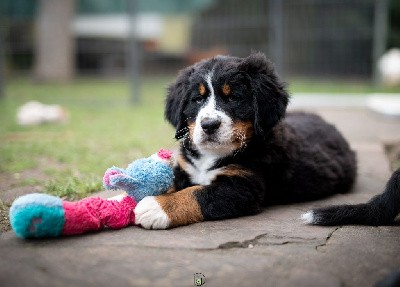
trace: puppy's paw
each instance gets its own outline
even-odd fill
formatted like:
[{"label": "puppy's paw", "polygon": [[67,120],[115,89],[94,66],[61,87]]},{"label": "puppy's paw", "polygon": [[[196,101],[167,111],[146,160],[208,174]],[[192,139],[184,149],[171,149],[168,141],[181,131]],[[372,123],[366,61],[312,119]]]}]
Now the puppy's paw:
[{"label": "puppy's paw", "polygon": [[148,196],[141,200],[136,206],[135,211],[136,224],[140,224],[143,228],[150,229],[165,229],[171,226],[171,221],[168,216],[161,207],[154,196]]}]

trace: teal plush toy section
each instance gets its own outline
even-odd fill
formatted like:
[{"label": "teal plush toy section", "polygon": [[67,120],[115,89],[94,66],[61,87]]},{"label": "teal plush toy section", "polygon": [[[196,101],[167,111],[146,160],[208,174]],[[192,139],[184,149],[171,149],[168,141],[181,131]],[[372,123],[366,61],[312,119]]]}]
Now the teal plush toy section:
[{"label": "teal plush toy section", "polygon": [[29,194],[16,199],[10,209],[10,223],[16,235],[21,238],[55,237],[60,235],[63,229],[65,221],[64,211],[61,198],[44,194]]}]

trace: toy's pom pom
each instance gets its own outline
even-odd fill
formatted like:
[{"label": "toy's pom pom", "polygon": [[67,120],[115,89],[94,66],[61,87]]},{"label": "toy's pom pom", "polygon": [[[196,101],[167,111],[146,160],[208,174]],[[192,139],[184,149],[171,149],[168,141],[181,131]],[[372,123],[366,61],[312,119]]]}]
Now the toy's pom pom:
[{"label": "toy's pom pom", "polygon": [[65,220],[64,210],[62,204],[62,200],[58,197],[45,194],[34,193],[22,196],[16,199],[13,203],[10,209],[10,223],[16,235],[21,238],[32,238],[55,237],[61,235]]},{"label": "toy's pom pom", "polygon": [[173,152],[165,149],[160,149],[157,153],[152,155],[150,158],[153,160],[163,163],[168,166],[172,166],[173,162]]},{"label": "toy's pom pom", "polygon": [[161,148],[157,153],[158,156],[162,159],[166,160],[170,160],[173,154],[173,152],[168,150],[164,149]]}]

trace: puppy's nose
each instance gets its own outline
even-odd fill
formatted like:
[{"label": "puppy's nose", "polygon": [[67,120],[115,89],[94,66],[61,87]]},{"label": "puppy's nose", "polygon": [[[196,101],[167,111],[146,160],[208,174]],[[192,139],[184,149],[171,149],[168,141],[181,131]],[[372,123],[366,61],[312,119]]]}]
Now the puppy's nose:
[{"label": "puppy's nose", "polygon": [[206,134],[210,135],[214,134],[216,130],[220,127],[221,123],[221,120],[217,118],[211,118],[207,117],[201,120],[201,126],[203,130]]}]

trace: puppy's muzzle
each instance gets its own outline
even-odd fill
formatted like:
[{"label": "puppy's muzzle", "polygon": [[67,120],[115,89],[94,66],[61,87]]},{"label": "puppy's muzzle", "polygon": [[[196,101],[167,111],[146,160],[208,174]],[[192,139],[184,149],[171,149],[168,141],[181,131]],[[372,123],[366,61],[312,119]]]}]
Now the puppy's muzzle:
[{"label": "puppy's muzzle", "polygon": [[201,120],[201,126],[205,134],[210,135],[212,135],[217,131],[221,124],[221,120],[218,118],[212,118],[206,117]]}]

